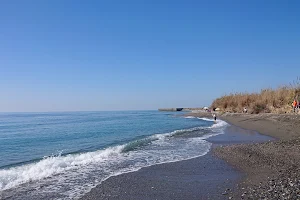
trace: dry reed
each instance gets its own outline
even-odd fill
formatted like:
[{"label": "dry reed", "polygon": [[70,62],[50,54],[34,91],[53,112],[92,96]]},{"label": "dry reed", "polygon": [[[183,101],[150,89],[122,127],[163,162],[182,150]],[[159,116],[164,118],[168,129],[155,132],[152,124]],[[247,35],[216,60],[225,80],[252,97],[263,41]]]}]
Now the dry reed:
[{"label": "dry reed", "polygon": [[288,86],[283,86],[276,89],[264,89],[257,93],[238,93],[226,95],[223,96],[214,100],[211,106],[213,108],[219,108],[225,112],[242,112],[245,107],[247,108],[248,112],[257,114],[260,113],[288,113],[292,111],[292,103],[294,99],[300,100],[300,78],[296,78],[298,79]]}]

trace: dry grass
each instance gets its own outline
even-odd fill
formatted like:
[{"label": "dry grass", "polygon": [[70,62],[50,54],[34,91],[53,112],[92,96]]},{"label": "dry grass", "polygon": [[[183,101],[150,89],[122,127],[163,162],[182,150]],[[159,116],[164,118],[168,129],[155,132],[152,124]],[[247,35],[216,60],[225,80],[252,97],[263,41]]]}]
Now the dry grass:
[{"label": "dry grass", "polygon": [[238,93],[226,95],[216,99],[211,106],[213,108],[219,108],[223,111],[227,112],[242,112],[244,107],[246,107],[249,113],[288,113],[292,111],[292,103],[295,98],[300,100],[300,78],[296,78],[298,79],[288,86],[280,87],[276,89],[264,89],[259,93]]}]

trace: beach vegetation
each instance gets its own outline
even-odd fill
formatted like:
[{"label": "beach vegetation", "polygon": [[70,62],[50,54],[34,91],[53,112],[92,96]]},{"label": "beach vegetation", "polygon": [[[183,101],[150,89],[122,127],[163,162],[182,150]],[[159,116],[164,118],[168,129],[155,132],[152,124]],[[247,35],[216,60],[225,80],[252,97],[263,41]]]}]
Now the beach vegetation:
[{"label": "beach vegetation", "polygon": [[220,108],[224,112],[231,112],[235,113],[238,112],[242,112],[244,108],[247,108],[248,112],[253,114],[264,113],[288,113],[292,112],[293,108],[292,107],[292,103],[294,99],[300,101],[300,78],[298,78],[290,84],[285,86],[281,86],[275,89],[269,88],[263,89],[259,92],[249,93],[246,92],[242,93],[232,93],[221,97],[214,100],[211,106],[213,108]]}]

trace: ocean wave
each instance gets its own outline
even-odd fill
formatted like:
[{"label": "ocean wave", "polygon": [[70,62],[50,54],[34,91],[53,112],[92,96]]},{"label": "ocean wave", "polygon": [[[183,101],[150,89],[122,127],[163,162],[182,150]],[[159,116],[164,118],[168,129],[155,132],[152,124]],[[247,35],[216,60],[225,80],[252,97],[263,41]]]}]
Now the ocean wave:
[{"label": "ocean wave", "polygon": [[93,152],[78,154],[71,154],[64,156],[54,156],[48,157],[43,159],[38,162],[26,165],[4,169],[0,170],[0,191],[8,189],[24,183],[43,179],[51,176],[57,174],[61,173],[67,170],[71,170],[79,167],[85,165],[98,162],[102,162],[109,159],[110,157],[114,157],[118,156],[124,147],[122,144],[121,146],[111,147],[104,150]]},{"label": "ocean wave", "polygon": [[202,118],[198,117],[198,119],[211,122],[215,122],[211,127],[212,128],[222,128],[227,126],[228,124],[228,123],[222,120],[217,119],[216,121],[214,119],[206,118]]},{"label": "ocean wave", "polygon": [[188,119],[192,119],[196,117],[192,116],[187,116],[184,118]]},{"label": "ocean wave", "polygon": [[125,153],[131,151],[137,150],[146,146],[157,140],[163,140],[167,137],[173,137],[186,135],[189,133],[203,130],[202,135],[206,133],[203,131],[207,128],[203,127],[196,127],[192,128],[186,129],[181,129],[166,133],[152,135],[145,138],[139,139],[129,142],[123,146],[122,153]]},{"label": "ocean wave", "polygon": [[207,118],[203,117],[203,118],[198,117],[198,119],[206,121],[213,122],[215,120],[213,119]]},{"label": "ocean wave", "polygon": [[228,123],[222,120],[216,120],[216,123],[211,126],[211,128],[223,128],[229,125],[228,124]]},{"label": "ocean wave", "polygon": [[122,150],[122,153],[125,153],[131,151],[138,150],[138,149],[143,147],[144,146],[149,145],[151,142],[160,139],[157,137],[146,137],[148,138],[138,139],[140,140],[135,140],[131,142],[130,142],[125,145],[124,146]]},{"label": "ocean wave", "polygon": [[[157,164],[172,162],[189,159],[204,155],[210,150],[211,144],[205,140],[209,137],[223,133],[218,129],[226,126],[227,123],[219,119],[216,124],[214,124],[210,127],[196,127],[188,129],[177,130],[167,133],[153,135],[124,144],[92,152],[76,154],[60,155],[48,157],[34,163],[24,165],[0,170],[0,191],[8,190],[13,188],[14,192],[19,185],[30,182],[34,188],[44,188],[35,191],[38,197],[45,190],[66,195],[64,198],[70,199],[79,197],[83,193],[88,191],[104,180],[111,176],[138,170],[141,168]],[[197,132],[197,137],[185,138],[180,136],[192,133]]]},{"label": "ocean wave", "polygon": [[202,134],[205,134],[204,130],[207,128],[204,127],[193,127],[195,128],[186,129],[176,130],[167,134],[167,136],[171,137],[182,136],[187,135],[192,132],[196,132],[196,131],[200,134],[201,132],[199,131],[202,131]]}]

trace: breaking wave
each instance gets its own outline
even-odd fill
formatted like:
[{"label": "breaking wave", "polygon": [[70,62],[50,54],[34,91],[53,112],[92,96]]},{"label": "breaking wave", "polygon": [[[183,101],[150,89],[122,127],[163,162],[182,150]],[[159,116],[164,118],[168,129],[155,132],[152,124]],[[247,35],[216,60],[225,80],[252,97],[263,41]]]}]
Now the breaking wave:
[{"label": "breaking wave", "polygon": [[[188,129],[176,130],[172,132],[161,134],[157,134],[123,144],[92,152],[76,154],[61,155],[48,157],[32,163],[0,170],[0,191],[5,191],[9,194],[18,191],[24,183],[31,183],[25,186],[29,188],[40,188],[36,190],[30,194],[42,197],[43,194],[55,192],[56,193],[64,194],[64,196],[59,198],[70,199],[77,198],[81,196],[83,192],[87,192],[101,182],[111,176],[138,170],[141,168],[157,164],[172,162],[189,159],[204,155],[210,150],[211,144],[204,139],[218,134],[222,134],[222,128],[228,124],[221,120],[216,120],[218,122],[209,127],[197,127]],[[202,120],[211,121],[210,119],[200,118]]]},{"label": "breaking wave", "polygon": [[191,116],[187,116],[184,118],[188,119],[192,119],[197,117]]}]

